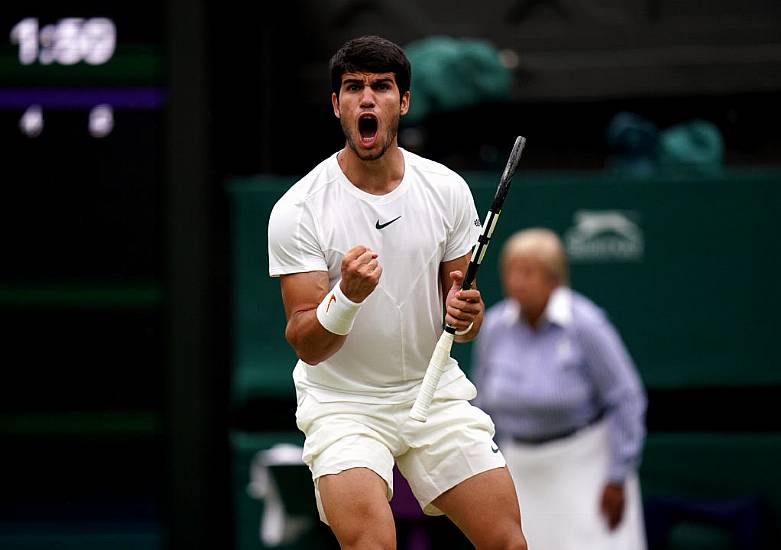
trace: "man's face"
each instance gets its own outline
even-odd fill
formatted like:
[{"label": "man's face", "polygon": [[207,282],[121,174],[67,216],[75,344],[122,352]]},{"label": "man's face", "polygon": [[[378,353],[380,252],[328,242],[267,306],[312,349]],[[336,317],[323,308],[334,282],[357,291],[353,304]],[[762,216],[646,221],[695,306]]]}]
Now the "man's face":
[{"label": "man's face", "polygon": [[375,160],[380,158],[395,141],[401,116],[408,112],[410,91],[401,96],[393,73],[350,73],[343,74],[339,95],[332,94],[332,104],[335,116],[339,119],[349,147],[362,160]]}]

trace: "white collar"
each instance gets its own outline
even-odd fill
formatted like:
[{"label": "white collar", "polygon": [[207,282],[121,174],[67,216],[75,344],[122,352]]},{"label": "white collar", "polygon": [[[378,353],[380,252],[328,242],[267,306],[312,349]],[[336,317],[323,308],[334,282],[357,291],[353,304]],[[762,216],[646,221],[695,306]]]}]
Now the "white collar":
[{"label": "white collar", "polygon": [[511,326],[520,320],[520,304],[515,300],[511,298],[507,298],[506,304],[502,313],[502,320],[507,326]]},{"label": "white collar", "polygon": [[[571,290],[567,287],[563,286],[559,286],[552,292],[542,316],[546,320],[557,324],[563,327],[568,325],[572,320],[572,297]],[[502,317],[506,324],[511,325],[520,320],[521,307],[519,303],[512,299],[508,299]]]},{"label": "white collar", "polygon": [[571,291],[568,287],[562,286],[558,286],[552,293],[550,297],[543,316],[549,321],[558,324],[563,327],[569,325],[572,320],[572,296]]}]

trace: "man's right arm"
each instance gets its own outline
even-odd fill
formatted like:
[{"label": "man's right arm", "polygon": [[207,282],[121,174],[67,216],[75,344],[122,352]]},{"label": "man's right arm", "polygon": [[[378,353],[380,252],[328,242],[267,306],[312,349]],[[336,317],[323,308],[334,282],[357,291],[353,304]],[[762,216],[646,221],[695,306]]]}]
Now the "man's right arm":
[{"label": "man's right arm", "polygon": [[[325,271],[303,272],[280,276],[281,290],[287,321],[285,336],[299,358],[310,365],[315,365],[329,358],[341,348],[351,327],[359,306],[377,286],[382,272],[375,252],[359,244],[347,252],[342,261],[339,289],[329,289],[329,274]],[[324,303],[325,296],[330,296],[330,300]],[[334,295],[342,296],[338,301]],[[321,317],[317,317],[320,308]]]},{"label": "man's right arm", "polygon": [[330,289],[328,273],[324,271],[315,271],[280,276],[282,297],[287,321],[285,337],[300,359],[309,364],[315,365],[327,359],[341,348],[347,336],[335,334],[325,329],[319,321],[316,314],[317,308]]}]

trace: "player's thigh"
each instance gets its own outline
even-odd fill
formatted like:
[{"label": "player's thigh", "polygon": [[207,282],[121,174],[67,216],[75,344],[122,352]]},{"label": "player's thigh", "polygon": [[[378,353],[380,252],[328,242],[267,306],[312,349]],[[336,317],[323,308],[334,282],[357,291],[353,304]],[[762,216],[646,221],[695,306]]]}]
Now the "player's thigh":
[{"label": "player's thigh", "polygon": [[393,516],[387,498],[388,490],[385,480],[370,468],[357,467],[348,469],[336,474],[325,475],[317,479],[319,494],[327,521],[343,548],[395,548],[395,528]]},{"label": "player's thigh", "polygon": [[413,493],[426,514],[435,515],[443,513],[432,503],[436,498],[465,480],[483,472],[504,466],[506,461],[493,440],[494,426],[489,416],[463,399],[436,399],[432,404],[427,421],[423,424],[410,419],[406,427],[410,448],[395,459],[401,473],[408,481]]},{"label": "player's thigh", "polygon": [[520,511],[513,481],[506,466],[489,470],[475,475],[463,481],[435,499],[432,503],[448,516],[464,533],[478,549],[526,549],[526,544],[522,532]]}]

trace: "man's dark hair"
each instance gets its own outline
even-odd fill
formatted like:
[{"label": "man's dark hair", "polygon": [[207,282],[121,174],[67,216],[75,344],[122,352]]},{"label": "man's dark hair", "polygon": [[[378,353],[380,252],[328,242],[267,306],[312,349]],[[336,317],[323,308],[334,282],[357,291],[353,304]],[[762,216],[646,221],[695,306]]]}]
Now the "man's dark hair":
[{"label": "man's dark hair", "polygon": [[349,72],[358,72],[379,73],[392,72],[395,76],[396,83],[402,96],[409,90],[411,77],[411,68],[409,60],[401,48],[393,42],[378,36],[369,35],[352,39],[345,43],[332,57],[329,64],[332,90],[338,97],[341,86],[341,80],[344,73]]}]

